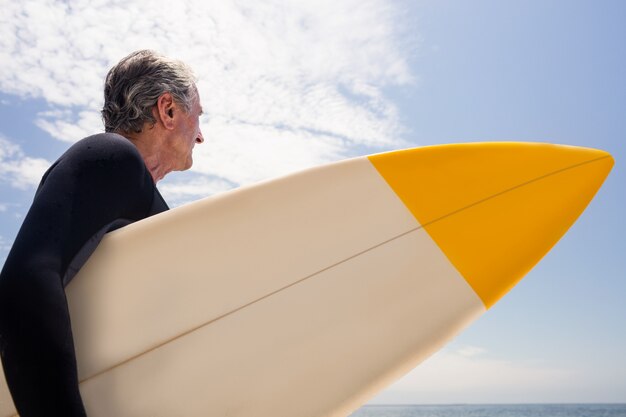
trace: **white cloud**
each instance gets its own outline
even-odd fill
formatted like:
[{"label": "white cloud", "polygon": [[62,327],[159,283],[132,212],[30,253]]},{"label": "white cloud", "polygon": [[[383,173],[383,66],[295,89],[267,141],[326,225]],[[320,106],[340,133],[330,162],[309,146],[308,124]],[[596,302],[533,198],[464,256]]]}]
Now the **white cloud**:
[{"label": "white cloud", "polygon": [[[50,161],[40,158],[27,157],[19,146],[0,136],[0,181],[8,183],[15,188],[24,189],[36,186],[40,181],[43,174],[50,165]],[[0,208],[0,211],[6,211],[6,204],[4,209]]]},{"label": "white cloud", "polygon": [[170,207],[174,207],[185,203],[191,199],[198,199],[218,193],[233,188],[233,184],[218,178],[213,178],[202,175],[198,175],[193,178],[181,181],[182,180],[168,178],[159,188],[165,199]]},{"label": "white cloud", "polygon": [[102,129],[99,113],[103,79],[109,67],[132,50],[150,47],[189,62],[199,77],[199,87],[207,116],[202,127],[208,142],[197,153],[195,171],[237,184],[245,183],[352,155],[363,146],[378,149],[404,146],[397,109],[382,92],[387,85],[404,85],[414,82],[405,59],[415,44],[401,39],[403,16],[396,3],[382,0],[254,1],[222,0],[218,2],[192,1],[172,5],[164,0],[97,1],[79,0],[70,2],[37,0],[5,3],[0,20],[0,90],[21,96],[45,98],[51,110],[40,114],[37,124],[56,138],[71,142]]},{"label": "white cloud", "polygon": [[0,236],[0,265],[3,265],[7,255],[11,248],[11,243],[6,240],[1,234]]},{"label": "white cloud", "polygon": [[444,349],[427,360],[395,383],[370,402],[375,403],[502,403],[547,402],[554,401],[556,396],[567,391],[572,382],[576,380],[576,371],[544,367],[540,364],[529,361],[518,362],[490,357],[485,349],[476,347],[464,347],[454,351]]},{"label": "white cloud", "polygon": [[486,349],[480,347],[472,346],[466,346],[461,348],[456,351],[457,354],[463,357],[472,357],[486,353]]}]

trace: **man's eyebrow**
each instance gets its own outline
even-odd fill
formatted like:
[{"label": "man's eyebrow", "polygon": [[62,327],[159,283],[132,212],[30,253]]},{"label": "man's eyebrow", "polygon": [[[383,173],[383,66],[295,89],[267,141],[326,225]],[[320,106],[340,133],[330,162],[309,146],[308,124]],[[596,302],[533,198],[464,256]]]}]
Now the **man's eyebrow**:
[{"label": "man's eyebrow", "polygon": [[200,109],[200,113],[198,114],[202,115],[204,114],[204,113],[202,106]]}]

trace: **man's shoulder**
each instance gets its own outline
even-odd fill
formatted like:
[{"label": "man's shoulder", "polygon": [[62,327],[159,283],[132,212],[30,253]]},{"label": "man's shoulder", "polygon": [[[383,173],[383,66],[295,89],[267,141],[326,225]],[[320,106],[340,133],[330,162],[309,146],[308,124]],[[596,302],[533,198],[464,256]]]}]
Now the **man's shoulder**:
[{"label": "man's shoulder", "polygon": [[79,152],[89,154],[96,156],[100,156],[104,155],[109,156],[128,156],[141,158],[141,156],[134,144],[124,137],[115,133],[99,133],[85,138],[79,141],[70,148],[69,151],[75,153]]},{"label": "man's shoulder", "polygon": [[61,157],[58,162],[64,165],[82,165],[85,163],[96,163],[100,165],[106,164],[123,165],[142,167],[144,163],[141,155],[135,145],[123,136],[113,133],[99,133],[80,140],[70,147]]}]

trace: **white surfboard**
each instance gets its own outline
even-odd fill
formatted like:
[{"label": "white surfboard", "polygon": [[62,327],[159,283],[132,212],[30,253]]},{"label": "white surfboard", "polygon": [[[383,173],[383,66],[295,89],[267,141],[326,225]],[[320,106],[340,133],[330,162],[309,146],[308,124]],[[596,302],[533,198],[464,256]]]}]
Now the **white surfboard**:
[{"label": "white surfboard", "polygon": [[[552,247],[585,208],[610,171],[614,159],[603,151],[545,144],[481,143],[425,147],[347,160],[232,191],[180,207],[110,233],[67,288],[77,352],[81,392],[90,417],[170,417],[174,416],[285,417],[346,416],[438,349],[504,295]],[[3,378],[0,388],[0,417],[12,416],[15,412]]]}]

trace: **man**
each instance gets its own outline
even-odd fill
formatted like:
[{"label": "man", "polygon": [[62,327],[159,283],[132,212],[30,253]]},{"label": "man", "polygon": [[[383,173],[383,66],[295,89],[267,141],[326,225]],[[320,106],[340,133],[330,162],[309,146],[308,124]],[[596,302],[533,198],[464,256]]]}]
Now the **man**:
[{"label": "man", "polygon": [[110,70],[105,80],[103,118],[106,133],[94,135],[77,142],[44,174],[31,206],[0,274],[0,355],[8,385],[20,417],[62,416],[67,417],[86,415],[79,391],[74,348],[64,288],[93,251],[104,234],[109,231],[169,209],[154,184],[171,171],[190,169],[194,145],[204,141],[199,125],[199,117],[202,111],[193,73],[185,64],[145,50],[130,54]]}]

